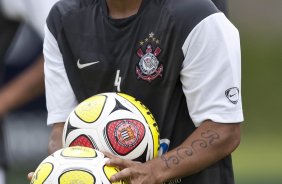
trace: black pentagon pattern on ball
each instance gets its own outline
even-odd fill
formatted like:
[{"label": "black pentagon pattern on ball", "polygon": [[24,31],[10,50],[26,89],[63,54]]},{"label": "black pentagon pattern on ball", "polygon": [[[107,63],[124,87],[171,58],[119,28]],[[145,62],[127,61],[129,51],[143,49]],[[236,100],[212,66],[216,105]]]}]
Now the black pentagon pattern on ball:
[{"label": "black pentagon pattern on ball", "polygon": [[70,121],[68,118],[67,127],[66,131],[67,130],[66,132],[65,140],[66,142],[66,139],[71,131],[78,129],[77,127],[72,126],[70,122],[68,121]]},{"label": "black pentagon pattern on ball", "polygon": [[124,106],[116,99],[115,98],[116,104],[111,113],[115,112],[117,110],[126,110],[131,112],[129,109]]}]

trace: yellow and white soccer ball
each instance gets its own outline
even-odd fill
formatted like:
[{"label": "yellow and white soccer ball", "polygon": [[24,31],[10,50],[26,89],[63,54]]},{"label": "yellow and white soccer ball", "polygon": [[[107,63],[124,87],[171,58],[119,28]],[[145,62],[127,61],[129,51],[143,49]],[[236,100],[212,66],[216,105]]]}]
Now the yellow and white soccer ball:
[{"label": "yellow and white soccer ball", "polygon": [[[108,166],[105,165],[106,157],[100,152],[91,148],[75,146],[61,149],[57,151],[43,160],[36,169],[31,181],[30,184],[111,184],[110,177],[119,171],[117,168]],[[126,184],[126,181],[120,181],[118,182],[113,182],[116,184]]]},{"label": "yellow and white soccer ball", "polygon": [[131,96],[123,93],[118,93],[110,92],[108,93],[103,93],[95,95],[81,102],[70,114],[65,123],[63,134],[63,143],[64,147],[74,146],[79,145],[94,148],[101,151],[112,153],[120,158],[134,160],[142,162],[150,160],[158,156],[159,142],[159,133],[157,124],[152,114],[144,104]]}]

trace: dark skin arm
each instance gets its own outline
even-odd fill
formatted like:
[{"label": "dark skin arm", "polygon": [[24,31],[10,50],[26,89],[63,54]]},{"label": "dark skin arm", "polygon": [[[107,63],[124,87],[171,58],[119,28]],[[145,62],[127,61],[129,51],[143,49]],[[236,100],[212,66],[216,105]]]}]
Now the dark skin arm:
[{"label": "dark skin arm", "polygon": [[58,150],[62,148],[62,137],[64,125],[64,123],[60,122],[62,123],[56,123],[53,125],[49,139],[49,143],[48,148],[49,154],[51,154]]},{"label": "dark skin arm", "polygon": [[111,157],[111,158],[107,164],[120,168],[122,171],[114,175],[111,179],[113,181],[117,181],[123,179],[128,179],[131,184],[144,184],[148,183],[153,184],[157,184],[162,183],[171,179],[191,175],[200,171],[220,160],[233,152],[240,143],[240,123],[225,124],[217,123],[207,120],[191,134],[181,145],[162,156],[145,163],[140,163],[132,161],[124,160],[106,154]]},{"label": "dark skin arm", "polygon": [[22,105],[37,97],[44,94],[44,62],[43,55],[41,55],[35,62],[33,65],[24,71],[6,85],[0,89],[0,117],[4,116],[9,111],[21,106]]}]

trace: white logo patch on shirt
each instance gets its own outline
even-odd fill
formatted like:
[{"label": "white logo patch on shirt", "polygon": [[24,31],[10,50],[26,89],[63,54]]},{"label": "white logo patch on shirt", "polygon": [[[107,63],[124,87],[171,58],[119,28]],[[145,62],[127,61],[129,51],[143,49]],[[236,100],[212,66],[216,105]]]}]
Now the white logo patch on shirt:
[{"label": "white logo patch on shirt", "polygon": [[225,94],[229,101],[234,104],[238,104],[237,103],[239,99],[239,88],[235,87],[234,87],[227,89],[225,92]]}]

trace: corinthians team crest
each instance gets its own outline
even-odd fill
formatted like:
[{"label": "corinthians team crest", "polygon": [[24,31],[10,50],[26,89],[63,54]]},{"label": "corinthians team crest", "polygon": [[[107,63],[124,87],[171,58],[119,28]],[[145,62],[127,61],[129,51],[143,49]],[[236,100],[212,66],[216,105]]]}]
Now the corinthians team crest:
[{"label": "corinthians team crest", "polygon": [[[146,81],[150,82],[160,76],[161,78],[163,70],[163,65],[161,64],[160,63],[157,57],[160,54],[161,50],[158,46],[156,49],[153,49],[152,45],[149,43],[148,43],[144,54],[142,48],[140,48],[137,50],[137,54],[140,58],[139,63],[137,63],[136,68],[136,73],[138,77]],[[150,33],[149,36],[149,38],[146,38],[145,41],[141,41],[140,44],[141,46],[147,42],[151,41],[154,42],[159,43],[159,39],[158,41],[154,36],[154,33]]]}]

